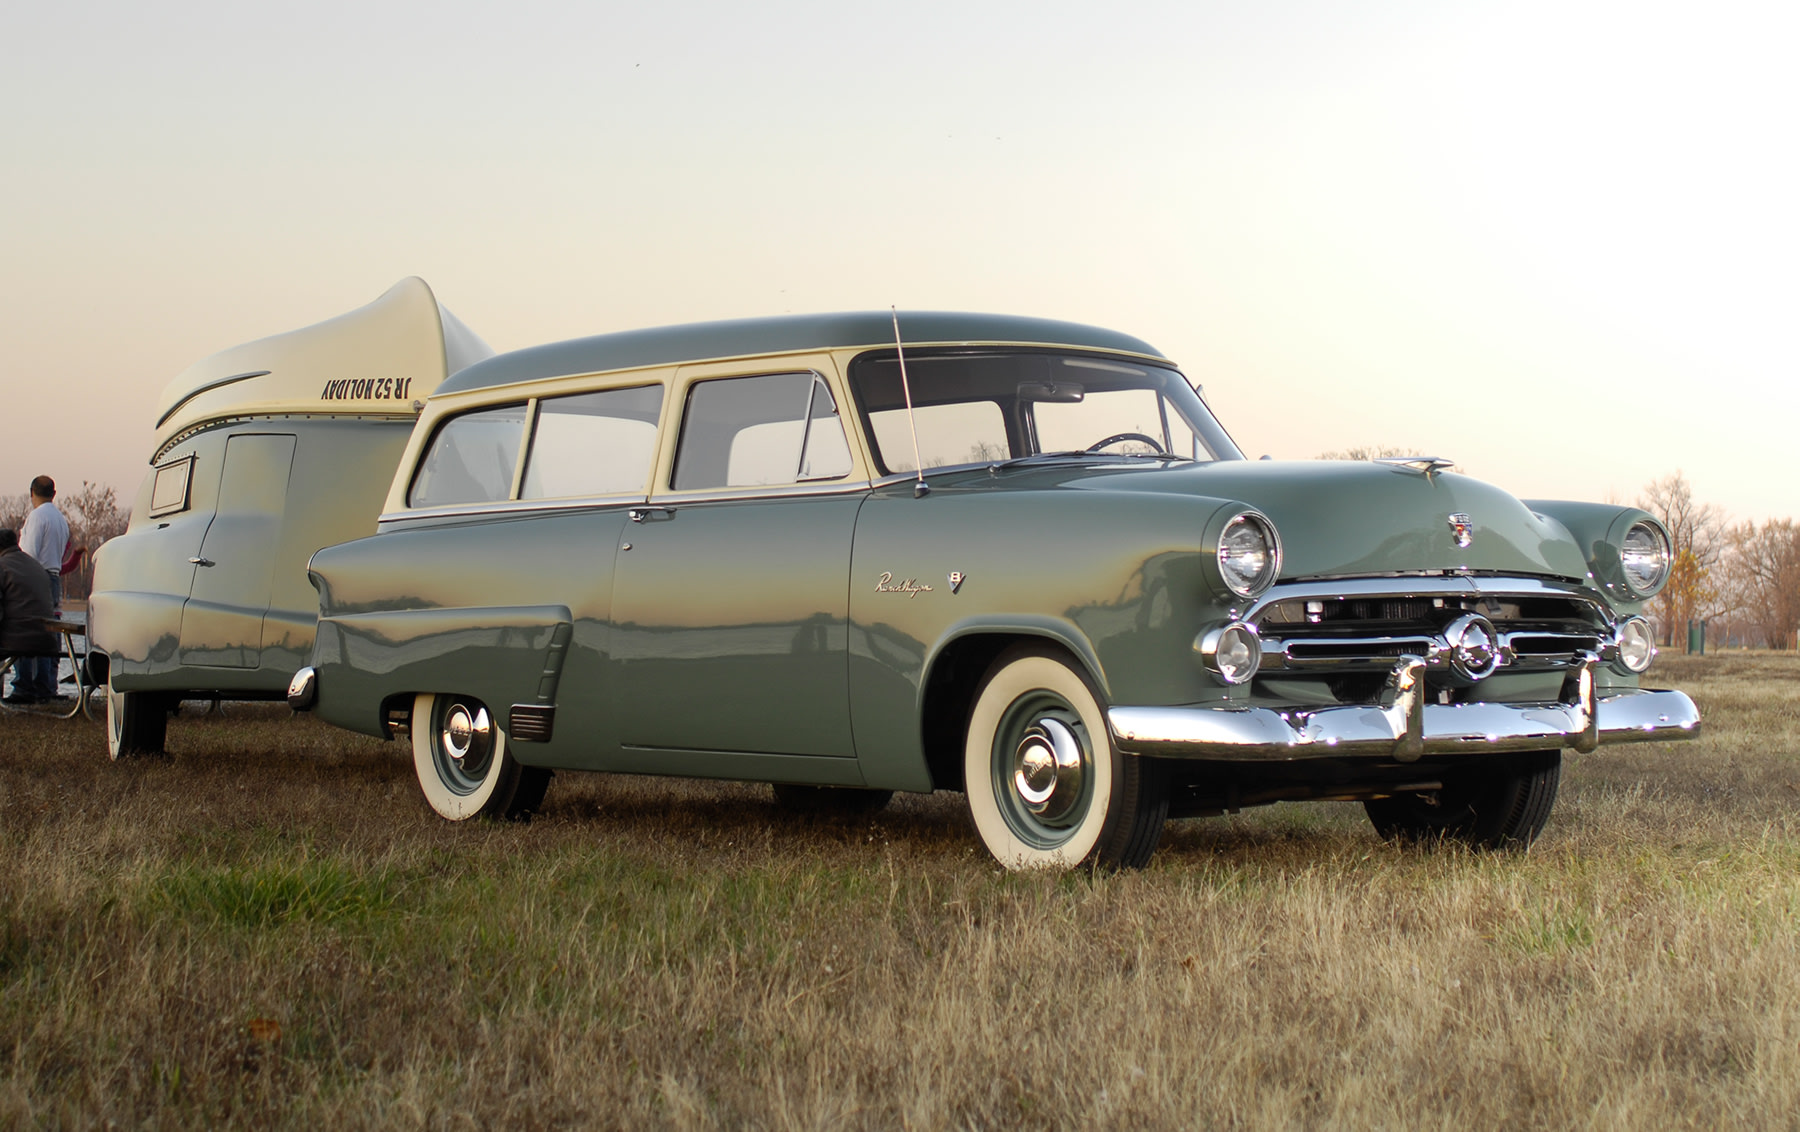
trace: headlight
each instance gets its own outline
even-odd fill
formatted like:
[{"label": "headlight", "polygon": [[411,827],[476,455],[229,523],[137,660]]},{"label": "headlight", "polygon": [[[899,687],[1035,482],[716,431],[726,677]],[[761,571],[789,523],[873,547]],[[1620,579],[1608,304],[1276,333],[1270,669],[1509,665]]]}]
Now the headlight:
[{"label": "headlight", "polygon": [[1617,632],[1618,664],[1631,674],[1640,674],[1647,670],[1656,654],[1653,634],[1649,623],[1645,618],[1633,616],[1621,623]]},{"label": "headlight", "polygon": [[1217,559],[1221,578],[1233,593],[1246,598],[1256,597],[1271,586],[1278,576],[1280,565],[1280,543],[1273,524],[1259,513],[1246,511],[1234,516],[1225,526],[1219,540]]},{"label": "headlight", "polygon": [[1671,564],[1671,552],[1668,538],[1659,525],[1646,521],[1639,521],[1628,529],[1620,547],[1620,558],[1626,584],[1635,597],[1646,598],[1652,596],[1660,590],[1667,580]]},{"label": "headlight", "polygon": [[1254,677],[1260,665],[1262,650],[1260,640],[1253,626],[1240,622],[1233,623],[1204,634],[1199,643],[1203,663],[1227,685],[1236,685],[1245,683]]}]

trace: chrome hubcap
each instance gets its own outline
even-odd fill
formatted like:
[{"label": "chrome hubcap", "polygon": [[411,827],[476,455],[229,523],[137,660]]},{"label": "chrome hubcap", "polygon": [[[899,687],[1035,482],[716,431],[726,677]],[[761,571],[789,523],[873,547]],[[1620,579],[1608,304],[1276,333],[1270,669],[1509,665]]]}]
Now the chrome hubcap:
[{"label": "chrome hubcap", "polygon": [[473,755],[479,757],[491,741],[491,726],[486,710],[481,707],[472,715],[466,706],[459,703],[453,706],[446,714],[441,731],[441,741],[444,752],[461,765]]},{"label": "chrome hubcap", "polygon": [[1028,811],[1042,820],[1051,821],[1066,816],[1080,800],[1083,774],[1081,744],[1068,726],[1055,717],[1041,717],[1026,728],[1014,755],[1012,781],[1014,789]]}]

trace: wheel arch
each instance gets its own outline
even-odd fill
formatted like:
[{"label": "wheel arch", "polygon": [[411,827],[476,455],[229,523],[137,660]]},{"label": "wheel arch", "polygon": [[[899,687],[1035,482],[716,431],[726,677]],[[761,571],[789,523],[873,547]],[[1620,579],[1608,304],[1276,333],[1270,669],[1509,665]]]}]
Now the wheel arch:
[{"label": "wheel arch", "polygon": [[1046,618],[977,619],[952,627],[928,655],[920,685],[919,723],[921,741],[933,789],[963,790],[963,734],[982,679],[997,658],[1012,646],[1038,643],[1061,651],[1083,670],[1104,704],[1110,698],[1103,671],[1091,642],[1071,625]]}]

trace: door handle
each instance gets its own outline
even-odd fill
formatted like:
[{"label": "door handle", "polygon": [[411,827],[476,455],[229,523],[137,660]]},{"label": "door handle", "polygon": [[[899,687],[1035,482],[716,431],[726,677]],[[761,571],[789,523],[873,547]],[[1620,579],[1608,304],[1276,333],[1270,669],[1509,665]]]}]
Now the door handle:
[{"label": "door handle", "polygon": [[214,561],[204,557],[193,557],[189,559],[189,563],[202,567],[211,567],[215,565]]},{"label": "door handle", "polygon": [[666,507],[644,507],[628,509],[628,519],[634,523],[642,523],[650,519],[665,520],[673,517],[675,509]]}]

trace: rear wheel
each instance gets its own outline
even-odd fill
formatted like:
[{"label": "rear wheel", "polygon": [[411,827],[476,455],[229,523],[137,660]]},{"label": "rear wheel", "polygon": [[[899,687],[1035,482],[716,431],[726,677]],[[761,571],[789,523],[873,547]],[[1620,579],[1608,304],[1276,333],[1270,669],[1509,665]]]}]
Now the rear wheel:
[{"label": "rear wheel", "polygon": [[461,695],[425,694],[416,696],[411,717],[411,734],[416,773],[427,802],[442,817],[455,821],[484,816],[516,820],[526,817],[540,807],[551,776],[549,769],[523,766],[508,754],[506,737],[480,701]]},{"label": "rear wheel", "polygon": [[1168,793],[1162,763],[1118,752],[1111,742],[1100,698],[1086,678],[1061,652],[1039,646],[1020,646],[1001,654],[984,678],[972,710],[965,741],[965,786],[971,814],[985,846],[1006,868],[1142,867],[1154,851],[1167,815]]},{"label": "rear wheel", "polygon": [[155,755],[164,753],[167,721],[171,704],[167,695],[157,693],[116,691],[109,682],[105,687],[107,730],[109,758],[114,761],[141,755]]},{"label": "rear wheel", "polygon": [[1400,795],[1363,803],[1376,830],[1384,839],[1408,842],[1455,840],[1479,849],[1524,849],[1534,842],[1546,825],[1556,798],[1560,777],[1561,751],[1532,752],[1444,778],[1443,789],[1429,793]]}]

